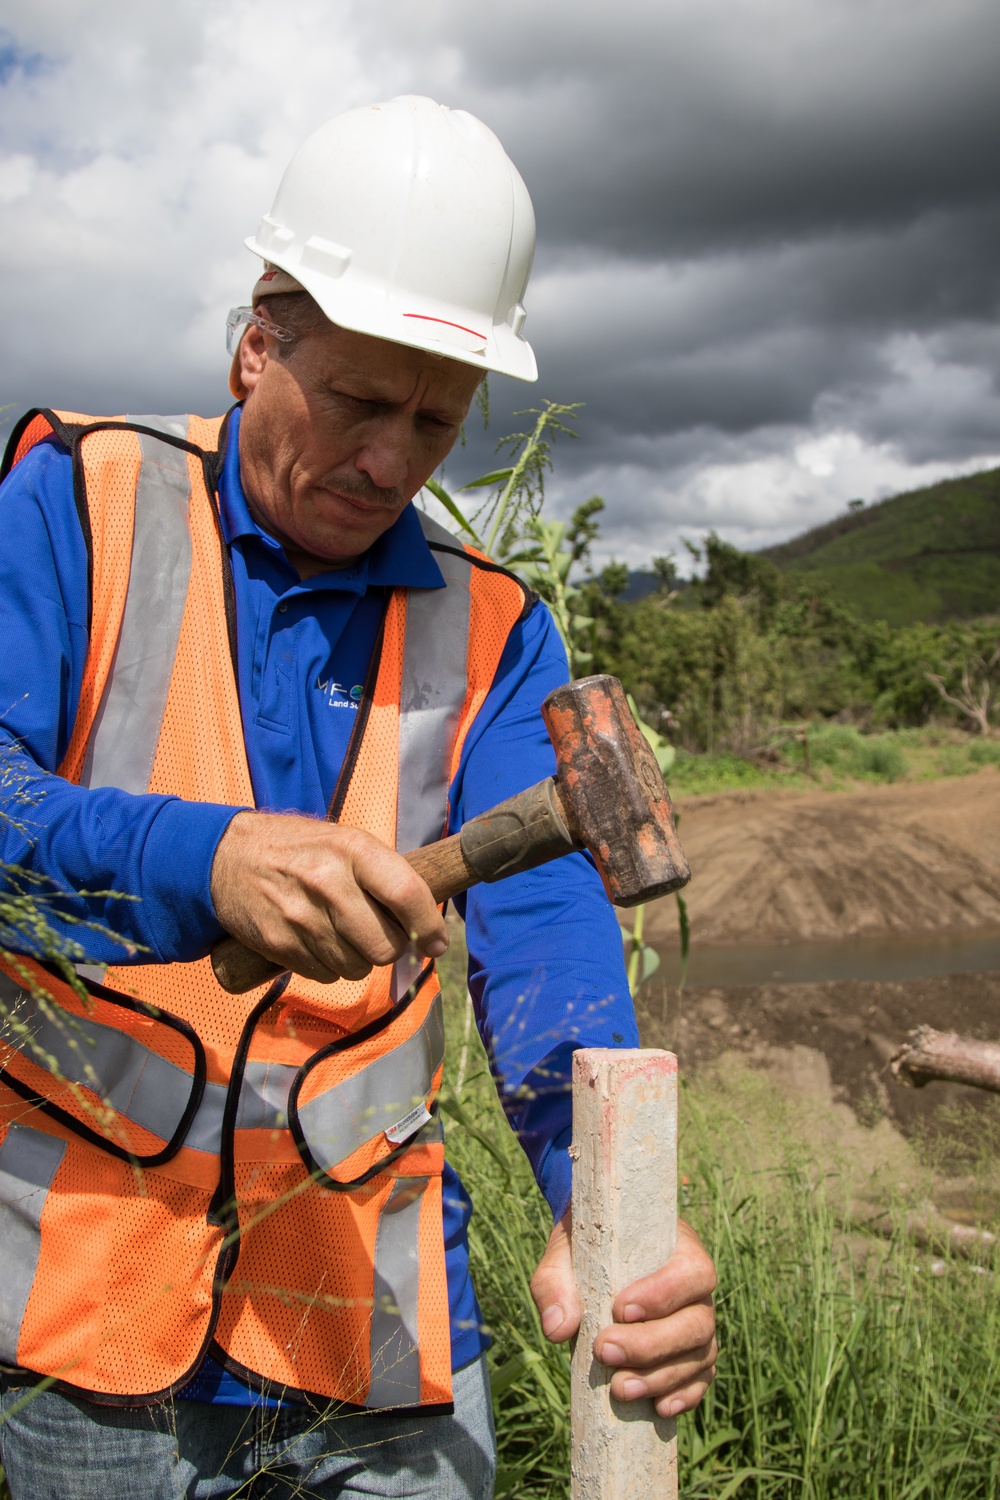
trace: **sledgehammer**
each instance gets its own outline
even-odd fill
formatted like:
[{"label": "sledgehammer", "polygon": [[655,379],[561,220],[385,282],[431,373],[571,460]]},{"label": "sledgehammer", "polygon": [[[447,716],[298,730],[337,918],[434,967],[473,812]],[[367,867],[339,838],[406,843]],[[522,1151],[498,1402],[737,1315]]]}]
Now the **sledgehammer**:
[{"label": "sledgehammer", "polygon": [[[622,907],[633,906],[684,887],[691,873],[676,833],[671,802],[652,751],[632,716],[621,684],[614,676],[596,675],[568,683],[545,698],[541,712],[556,753],[557,775],[522,792],[464,824],[458,833],[404,855],[426,882],[438,904],[481,882],[494,882],[581,849],[591,852],[611,902]],[[244,993],[280,973],[280,968],[234,939],[225,939],[212,950],[212,966],[219,982],[230,994]]]}]

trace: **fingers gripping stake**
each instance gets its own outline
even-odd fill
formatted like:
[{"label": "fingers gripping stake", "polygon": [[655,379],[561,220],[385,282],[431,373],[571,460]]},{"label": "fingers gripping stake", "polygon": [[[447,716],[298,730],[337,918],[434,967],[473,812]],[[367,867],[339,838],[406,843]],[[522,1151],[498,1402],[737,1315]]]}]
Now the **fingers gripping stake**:
[{"label": "fingers gripping stake", "polygon": [[[599,675],[574,681],[548,695],[541,711],[555,751],[558,775],[529,788],[465,824],[458,834],[404,855],[426,882],[439,903],[480,882],[493,882],[583,848],[591,853],[611,902],[627,908],[683,887],[691,873],[676,833],[671,802],[653,753],[631,714],[621,683],[614,677]],[[279,973],[277,966],[230,938],[213,949],[212,960],[217,979],[230,993],[243,993]]]}]

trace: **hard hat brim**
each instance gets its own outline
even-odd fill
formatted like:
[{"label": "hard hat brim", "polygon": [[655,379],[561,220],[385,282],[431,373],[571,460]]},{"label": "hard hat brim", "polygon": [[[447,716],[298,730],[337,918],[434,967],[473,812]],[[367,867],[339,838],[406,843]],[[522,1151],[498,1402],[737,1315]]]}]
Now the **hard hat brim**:
[{"label": "hard hat brim", "polygon": [[529,383],[538,379],[537,363],[531,346],[507,324],[495,325],[487,331],[472,328],[458,320],[443,316],[449,309],[423,305],[421,299],[410,297],[403,304],[403,299],[376,286],[362,287],[352,278],[349,295],[338,295],[338,281],[275,255],[272,247],[263,247],[252,235],[243,242],[250,251],[293,276],[313,298],[331,323],[346,329],[435,354],[491,372],[500,373]]}]

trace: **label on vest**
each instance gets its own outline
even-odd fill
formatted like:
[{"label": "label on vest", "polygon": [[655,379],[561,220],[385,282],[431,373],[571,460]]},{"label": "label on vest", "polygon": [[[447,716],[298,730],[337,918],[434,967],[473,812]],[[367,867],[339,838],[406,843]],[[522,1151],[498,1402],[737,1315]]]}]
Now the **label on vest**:
[{"label": "label on vest", "polygon": [[392,1126],[386,1129],[384,1133],[388,1141],[394,1145],[398,1145],[433,1118],[425,1104],[421,1103],[402,1117]]}]

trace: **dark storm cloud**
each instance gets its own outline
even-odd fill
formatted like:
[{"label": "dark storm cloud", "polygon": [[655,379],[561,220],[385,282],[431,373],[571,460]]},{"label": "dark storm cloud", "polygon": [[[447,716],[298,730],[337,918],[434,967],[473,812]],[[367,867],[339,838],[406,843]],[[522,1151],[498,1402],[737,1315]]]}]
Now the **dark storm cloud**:
[{"label": "dark storm cloud", "polygon": [[755,0],[710,0],[654,6],[643,0],[606,5],[540,5],[521,0],[496,8],[471,7],[459,0],[436,6],[430,48],[424,10],[394,0],[367,14],[373,46],[382,37],[426,55],[447,38],[456,60],[453,95],[470,88],[488,98],[489,114],[538,197],[548,246],[603,245],[619,253],[653,255],[912,219],[929,210],[995,201],[1000,185],[996,140],[1000,10],[988,0],[880,0]]},{"label": "dark storm cloud", "polygon": [[[923,460],[935,442],[954,455],[979,442],[988,450],[998,442],[995,373],[1000,367],[993,314],[1000,300],[1000,256],[989,257],[990,245],[1000,244],[1000,211],[974,218],[937,212],[895,232],[870,231],[788,243],[778,249],[704,256],[678,263],[606,262],[543,276],[535,290],[528,328],[538,349],[546,395],[587,403],[582,422],[587,442],[568,448],[561,463],[577,471],[598,451],[602,461],[625,461],[642,435],[712,429],[735,435],[778,424],[808,426],[820,406],[828,419],[839,413],[877,440],[894,439]],[[894,381],[892,339],[916,334],[931,340],[952,389],[964,403],[970,394],[956,378],[955,367],[980,371],[981,397],[964,413],[937,391],[938,414],[919,408],[908,421],[905,388],[880,401],[879,392]]]}]

